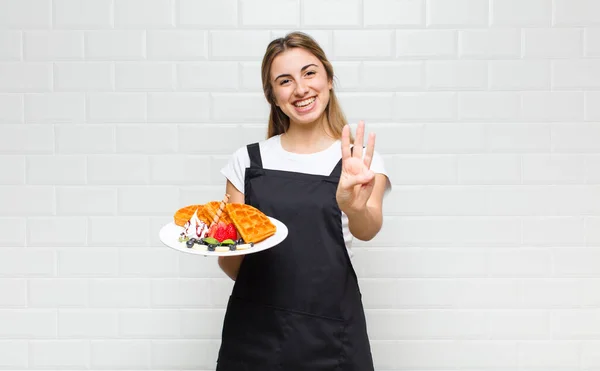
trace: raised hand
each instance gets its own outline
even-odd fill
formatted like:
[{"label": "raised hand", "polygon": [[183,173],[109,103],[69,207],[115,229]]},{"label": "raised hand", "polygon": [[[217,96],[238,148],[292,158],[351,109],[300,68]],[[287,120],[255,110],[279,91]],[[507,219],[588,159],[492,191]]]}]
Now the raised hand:
[{"label": "raised hand", "polygon": [[338,205],[346,214],[364,211],[368,200],[371,195],[375,181],[375,174],[370,168],[375,146],[375,133],[370,133],[367,144],[366,151],[363,159],[363,145],[365,126],[363,121],[360,121],[357,128],[356,133],[353,150],[350,150],[350,129],[348,125],[343,128],[342,135],[342,167],[340,179],[336,194]]}]

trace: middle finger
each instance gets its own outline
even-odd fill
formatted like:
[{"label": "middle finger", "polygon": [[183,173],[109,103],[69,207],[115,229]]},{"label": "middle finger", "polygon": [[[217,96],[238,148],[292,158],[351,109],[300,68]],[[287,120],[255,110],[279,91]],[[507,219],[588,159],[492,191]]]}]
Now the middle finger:
[{"label": "middle finger", "polygon": [[354,143],[353,156],[357,158],[362,159],[363,148],[364,136],[364,123],[363,121],[359,121],[356,132],[356,135]]}]

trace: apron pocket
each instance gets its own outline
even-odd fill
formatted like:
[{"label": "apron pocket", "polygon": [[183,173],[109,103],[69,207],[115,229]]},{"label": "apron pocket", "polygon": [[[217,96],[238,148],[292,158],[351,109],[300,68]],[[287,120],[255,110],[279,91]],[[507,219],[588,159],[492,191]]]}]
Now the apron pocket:
[{"label": "apron pocket", "polygon": [[223,326],[221,347],[219,353],[219,367],[226,367],[231,364],[237,364],[240,370],[259,370],[264,371],[269,366],[278,364],[281,347],[284,337],[286,313],[269,307],[231,296],[228,305]]},{"label": "apron pocket", "polygon": [[330,371],[338,370],[345,359],[345,354],[343,348],[343,341],[346,322],[344,321],[295,312],[287,312],[287,321],[286,338],[281,352],[283,370]]}]

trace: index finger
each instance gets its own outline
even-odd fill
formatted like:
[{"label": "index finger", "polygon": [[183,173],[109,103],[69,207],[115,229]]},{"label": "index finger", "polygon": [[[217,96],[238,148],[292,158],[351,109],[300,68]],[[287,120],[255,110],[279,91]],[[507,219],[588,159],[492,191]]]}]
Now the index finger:
[{"label": "index finger", "polygon": [[350,144],[350,132],[349,125],[346,124],[343,128],[342,133],[341,143],[342,149],[342,159],[343,161],[351,157]]},{"label": "index finger", "polygon": [[369,170],[370,168],[374,152],[375,140],[375,133],[369,133],[367,146],[364,158],[364,163]]}]

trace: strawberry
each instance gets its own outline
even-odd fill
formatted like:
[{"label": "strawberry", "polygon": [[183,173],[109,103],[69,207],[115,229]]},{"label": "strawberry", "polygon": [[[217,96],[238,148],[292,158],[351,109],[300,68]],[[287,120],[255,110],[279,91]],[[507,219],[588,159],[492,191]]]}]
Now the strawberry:
[{"label": "strawberry", "polygon": [[219,222],[215,233],[213,237],[220,242],[221,242],[227,239],[228,238],[227,235],[226,228],[227,230],[225,223],[223,223]]},{"label": "strawberry", "polygon": [[231,239],[235,241],[237,240],[237,231],[233,223],[229,223],[226,227],[225,229],[226,239]]},{"label": "strawberry", "polygon": [[220,227],[224,228],[226,226],[225,223],[221,222],[216,223],[218,224],[213,224],[209,229],[207,235],[207,237],[211,237],[215,238],[215,235],[217,231]]}]

